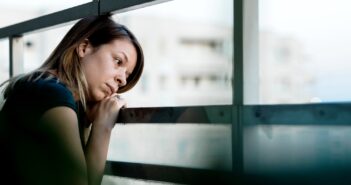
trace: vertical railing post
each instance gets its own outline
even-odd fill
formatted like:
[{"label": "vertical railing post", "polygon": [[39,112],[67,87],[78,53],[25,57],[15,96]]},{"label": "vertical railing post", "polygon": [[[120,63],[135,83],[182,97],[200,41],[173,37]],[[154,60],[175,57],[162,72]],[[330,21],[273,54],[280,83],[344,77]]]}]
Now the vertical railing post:
[{"label": "vertical railing post", "polygon": [[244,96],[243,91],[244,91],[243,86],[243,0],[234,0],[234,16],[233,23],[234,27],[233,32],[234,43],[233,70],[233,91],[232,126],[232,169],[235,176],[243,176],[243,132],[242,123],[241,112],[243,105]]},{"label": "vertical railing post", "polygon": [[101,13],[100,8],[100,1],[102,0],[92,0],[92,2],[97,2],[98,3],[97,14],[98,15],[102,14]]},{"label": "vertical railing post", "polygon": [[9,37],[9,43],[10,47],[9,48],[10,52],[9,68],[10,71],[9,72],[10,78],[19,74],[22,74],[24,71],[24,48],[23,37],[21,36],[13,36]]}]

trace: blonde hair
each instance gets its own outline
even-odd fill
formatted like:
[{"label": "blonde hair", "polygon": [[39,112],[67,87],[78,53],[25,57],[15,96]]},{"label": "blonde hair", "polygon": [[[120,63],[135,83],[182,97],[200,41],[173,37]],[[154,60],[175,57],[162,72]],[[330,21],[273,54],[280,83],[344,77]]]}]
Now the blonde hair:
[{"label": "blonde hair", "polygon": [[[139,43],[133,34],[124,26],[115,22],[111,18],[111,14],[105,14],[107,15],[93,16],[82,19],[75,24],[64,37],[44,63],[37,69],[27,74],[17,76],[1,84],[1,86],[8,82],[9,83],[4,92],[4,98],[6,98],[12,90],[17,81],[21,79],[32,80],[36,80],[40,78],[51,70],[57,70],[56,77],[71,90],[74,95],[78,95],[80,101],[84,109],[86,111],[88,91],[88,85],[84,74],[81,67],[80,57],[78,56],[77,49],[78,45],[87,38],[94,48],[95,48],[108,43],[116,39],[128,39],[134,46],[137,52],[137,63],[135,68],[127,80],[127,84],[119,89],[117,93],[122,93],[127,91],[133,87],[136,84],[140,77],[143,69],[144,61],[143,51]],[[39,76],[34,78],[34,75],[39,73]],[[48,78],[52,78],[54,76],[49,74]]]}]

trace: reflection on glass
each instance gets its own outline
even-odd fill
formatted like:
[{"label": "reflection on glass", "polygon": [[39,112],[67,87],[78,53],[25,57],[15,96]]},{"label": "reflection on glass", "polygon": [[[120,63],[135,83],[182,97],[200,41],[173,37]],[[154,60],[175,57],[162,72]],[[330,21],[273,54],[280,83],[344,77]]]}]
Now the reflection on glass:
[{"label": "reflection on glass", "polygon": [[205,125],[183,124],[157,125],[127,125],[116,125],[113,132],[111,139],[108,156],[108,160],[142,163],[167,165],[174,166],[198,168],[210,169],[231,170],[231,129],[230,125]]},{"label": "reflection on glass", "polygon": [[260,103],[298,103],[315,102],[348,101],[351,99],[351,88],[347,79],[351,77],[349,72],[351,61],[351,54],[348,48],[351,44],[351,38],[349,35],[351,28],[347,23],[351,21],[350,12],[348,8],[351,2],[347,0],[324,1],[314,0],[305,1],[301,0],[259,0],[259,34],[260,92]]}]

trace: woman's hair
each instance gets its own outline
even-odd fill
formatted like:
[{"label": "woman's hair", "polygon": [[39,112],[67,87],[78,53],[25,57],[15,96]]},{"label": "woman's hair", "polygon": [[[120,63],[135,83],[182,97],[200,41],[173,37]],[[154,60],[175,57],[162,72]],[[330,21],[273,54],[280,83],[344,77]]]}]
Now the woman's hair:
[{"label": "woman's hair", "polygon": [[[85,110],[87,105],[86,97],[89,96],[88,91],[88,85],[81,66],[80,58],[77,51],[78,45],[86,39],[88,39],[92,46],[96,48],[104,44],[107,44],[116,39],[128,39],[134,46],[137,52],[137,64],[131,75],[127,79],[127,84],[119,89],[117,93],[122,93],[127,91],[133,87],[136,84],[140,77],[143,69],[144,61],[143,51],[139,43],[133,34],[124,26],[113,21],[110,14],[86,17],[77,22],[64,37],[44,63],[37,69],[26,75],[18,76],[10,80],[9,84],[5,90],[4,97],[6,98],[12,89],[15,83],[20,79],[35,80],[39,78],[50,70],[57,70],[57,76],[59,80],[70,88],[74,93],[78,95],[81,102]],[[34,78],[34,74],[39,73],[39,77]]]}]

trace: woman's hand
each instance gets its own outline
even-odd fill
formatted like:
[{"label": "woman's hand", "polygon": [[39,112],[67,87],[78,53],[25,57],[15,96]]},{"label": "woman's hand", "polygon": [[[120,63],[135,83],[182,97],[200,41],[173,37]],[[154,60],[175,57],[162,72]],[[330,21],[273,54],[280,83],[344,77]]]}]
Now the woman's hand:
[{"label": "woman's hand", "polygon": [[121,100],[115,92],[114,94],[109,97],[107,97],[101,101],[95,104],[88,107],[87,110],[87,116],[88,120],[92,123],[94,127],[100,126],[104,127],[108,129],[112,129],[114,126],[120,110],[121,108],[126,106],[126,102],[122,99]]}]

